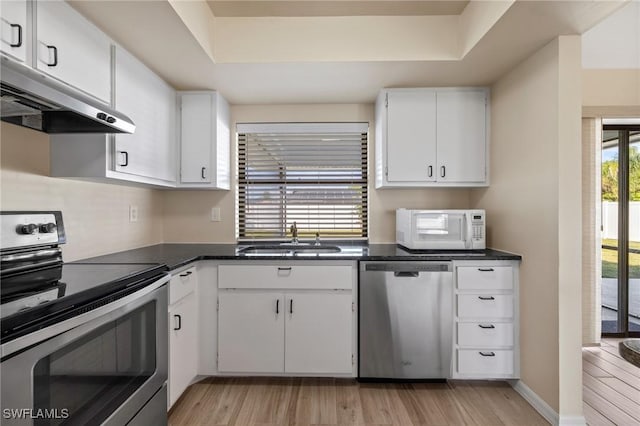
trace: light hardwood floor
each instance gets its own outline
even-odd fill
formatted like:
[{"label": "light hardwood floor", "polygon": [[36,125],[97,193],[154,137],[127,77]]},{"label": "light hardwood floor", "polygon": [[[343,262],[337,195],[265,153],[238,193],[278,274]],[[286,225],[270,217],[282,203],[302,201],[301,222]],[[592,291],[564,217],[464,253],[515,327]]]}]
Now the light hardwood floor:
[{"label": "light hardwood floor", "polygon": [[171,410],[169,419],[170,425],[240,425],[244,426],[289,425],[394,425],[401,426],[424,425],[544,425],[548,424],[532,407],[505,382],[472,381],[452,381],[448,383],[403,383],[369,384],[347,379],[295,378],[210,378],[191,386]]},{"label": "light hardwood floor", "polygon": [[629,426],[640,425],[640,369],[623,359],[618,353],[618,342],[622,339],[603,339],[601,347],[583,348],[583,390],[584,412],[587,422],[590,426],[611,425]]}]

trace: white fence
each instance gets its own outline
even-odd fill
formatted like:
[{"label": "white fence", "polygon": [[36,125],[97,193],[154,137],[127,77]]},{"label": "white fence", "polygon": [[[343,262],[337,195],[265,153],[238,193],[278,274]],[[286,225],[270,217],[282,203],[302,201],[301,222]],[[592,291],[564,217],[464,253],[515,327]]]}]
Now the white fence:
[{"label": "white fence", "polygon": [[[618,240],[618,202],[603,201],[602,206],[602,224],[603,228],[602,235],[602,239],[611,239]],[[640,202],[629,202],[629,237],[630,241],[640,241]]]}]

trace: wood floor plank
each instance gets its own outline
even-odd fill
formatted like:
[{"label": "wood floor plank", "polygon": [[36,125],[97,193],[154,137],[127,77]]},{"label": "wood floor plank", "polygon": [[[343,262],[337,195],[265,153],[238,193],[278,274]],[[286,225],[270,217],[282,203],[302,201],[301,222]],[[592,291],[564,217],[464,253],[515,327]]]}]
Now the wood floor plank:
[{"label": "wood floor plank", "polygon": [[640,405],[640,390],[631,386],[619,379],[615,377],[600,377],[599,380],[620,393],[626,396],[632,400],[637,401]]},{"label": "wood floor plank", "polygon": [[583,387],[583,401],[591,406],[609,420],[618,425],[637,425],[637,420],[627,414],[588,387]]},{"label": "wood floor plank", "polygon": [[597,356],[592,354],[587,351],[583,351],[583,359],[585,359],[596,366],[609,373],[613,376],[617,377],[626,383],[636,388],[640,389],[640,378],[634,376],[630,374],[623,369]]},{"label": "wood floor plank", "polygon": [[588,404],[584,403],[583,408],[584,415],[588,426],[616,426],[616,425]]},{"label": "wood floor plank", "polygon": [[335,381],[336,391],[336,400],[338,424],[345,425],[360,425],[364,424],[363,411],[359,394],[359,390],[355,381],[350,379],[338,379]]},{"label": "wood floor plank", "polygon": [[424,413],[425,421],[435,424],[432,418],[434,412],[431,408],[431,400],[438,409],[438,417],[440,415],[452,425],[463,425],[472,423],[465,419],[465,413],[462,409],[459,402],[455,399],[455,392],[449,384],[416,383],[412,385],[418,401]]},{"label": "wood floor plank", "polygon": [[353,379],[275,378],[214,378],[192,385],[170,412],[169,423],[174,426],[220,425],[265,426],[305,425],[372,426],[423,426],[476,425],[488,426],[511,425],[541,425],[545,421],[505,382],[466,382],[460,381],[444,383],[359,383]]},{"label": "wood floor plank", "polygon": [[511,387],[507,383],[501,382],[487,382],[477,381],[471,385],[477,389],[482,396],[487,405],[501,420],[506,425],[517,423],[524,426],[533,426],[548,425],[548,422],[531,407],[526,401],[519,397],[514,397]]},{"label": "wood floor plank", "polygon": [[290,417],[295,419],[294,424],[324,425],[329,424],[337,424],[337,395],[334,383],[334,379],[328,378],[303,378],[298,388],[297,402],[295,416]]},{"label": "wood floor plank", "polygon": [[467,414],[466,419],[470,424],[479,425],[502,425],[504,424],[496,414],[486,406],[486,404],[481,395],[469,382],[463,381],[453,383],[455,392],[461,406]]},{"label": "wood floor plank", "polygon": [[589,353],[599,357],[611,363],[624,370],[628,373],[636,377],[640,378],[640,368],[632,364],[621,357],[622,356],[612,354],[612,353],[606,350],[594,349],[589,348],[587,350]]},{"label": "wood floor plank", "polygon": [[614,376],[610,373],[597,366],[585,359],[584,354],[583,356],[583,371],[589,374],[594,377],[612,377]]},{"label": "wood floor plank", "polygon": [[610,403],[614,405],[635,419],[638,424],[640,424],[640,405],[626,396],[618,392],[599,380],[592,377],[587,374],[583,374],[583,386],[588,389],[596,393]]}]

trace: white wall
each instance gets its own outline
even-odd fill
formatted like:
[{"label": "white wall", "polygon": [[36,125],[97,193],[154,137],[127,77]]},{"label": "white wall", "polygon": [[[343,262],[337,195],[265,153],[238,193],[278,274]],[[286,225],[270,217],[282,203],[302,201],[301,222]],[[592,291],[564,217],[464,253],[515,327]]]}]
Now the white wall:
[{"label": "white wall", "polygon": [[580,304],[574,303],[581,290],[581,223],[580,78],[580,48],[579,37],[560,37],[547,45],[501,78],[492,87],[491,187],[471,190],[471,206],[486,209],[490,225],[488,230],[489,246],[521,254],[523,258],[520,272],[521,354],[521,375],[523,382],[563,417],[581,416],[581,319]]},{"label": "white wall", "polygon": [[640,68],[640,1],[633,1],[618,10],[582,35],[582,67],[588,69],[621,69]]},{"label": "white wall", "polygon": [[[43,133],[2,122],[0,129],[0,210],[62,210],[68,242],[63,246],[65,262],[163,242],[162,196],[160,191],[122,186],[61,179],[49,177],[49,136]],[[129,205],[137,205],[140,219],[135,223],[129,223]]]}]

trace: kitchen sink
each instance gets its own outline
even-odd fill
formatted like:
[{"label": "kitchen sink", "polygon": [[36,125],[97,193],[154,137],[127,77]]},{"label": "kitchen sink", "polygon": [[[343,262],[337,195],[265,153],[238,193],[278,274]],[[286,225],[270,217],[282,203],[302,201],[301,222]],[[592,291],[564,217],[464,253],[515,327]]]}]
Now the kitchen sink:
[{"label": "kitchen sink", "polygon": [[285,243],[283,244],[278,244],[252,245],[243,247],[238,249],[238,253],[251,254],[263,254],[267,255],[271,254],[304,253],[314,254],[333,253],[337,253],[341,252],[341,248],[335,245],[319,244],[321,245],[309,244],[299,244]]}]

